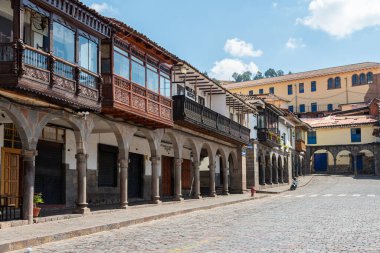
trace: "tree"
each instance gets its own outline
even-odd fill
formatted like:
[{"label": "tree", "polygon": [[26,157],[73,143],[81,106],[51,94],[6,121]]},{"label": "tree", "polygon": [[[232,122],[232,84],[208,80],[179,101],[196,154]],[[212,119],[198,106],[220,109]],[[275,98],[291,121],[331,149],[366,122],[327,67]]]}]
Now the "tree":
[{"label": "tree", "polygon": [[234,78],[235,82],[242,82],[251,80],[252,74],[250,71],[246,71],[241,74],[237,74],[239,73],[234,72],[232,76]]},{"label": "tree", "polygon": [[289,71],[288,74],[293,74],[292,71]]},{"label": "tree", "polygon": [[257,80],[265,78],[264,77],[262,73],[263,72],[258,71],[253,79],[253,80]]},{"label": "tree", "polygon": [[277,75],[276,69],[275,71],[273,68],[269,68],[264,74],[265,78],[276,77]]},{"label": "tree", "polygon": [[208,75],[207,71],[204,71],[203,74],[204,75],[207,77],[208,77]]},{"label": "tree", "polygon": [[284,75],[284,71],[282,70],[278,70],[277,72],[277,76],[283,76]]}]

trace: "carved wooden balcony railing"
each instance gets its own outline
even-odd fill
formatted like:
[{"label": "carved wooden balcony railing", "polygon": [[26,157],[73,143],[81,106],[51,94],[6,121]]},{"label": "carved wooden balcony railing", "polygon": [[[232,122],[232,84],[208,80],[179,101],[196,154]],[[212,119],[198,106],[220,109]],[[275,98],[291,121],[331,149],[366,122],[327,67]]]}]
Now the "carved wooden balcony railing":
[{"label": "carved wooden balcony railing", "polygon": [[263,142],[272,147],[279,147],[281,144],[281,139],[277,129],[265,128],[258,128],[257,131],[257,137],[259,141]]},{"label": "carved wooden balcony railing", "polygon": [[172,116],[172,100],[143,87],[119,76],[108,74],[103,74],[104,79],[103,92],[102,112],[117,117],[123,118],[134,123],[154,128],[172,127],[174,124]]},{"label": "carved wooden balcony railing", "polygon": [[248,144],[250,139],[250,130],[236,122],[204,106],[188,98],[184,95],[173,96],[173,107],[174,113],[173,115],[175,123],[210,135],[227,141],[239,144]]},{"label": "carved wooden balcony railing", "polygon": [[296,140],[295,144],[296,151],[301,152],[306,152],[306,146],[305,141],[300,139],[301,140]]},{"label": "carved wooden balcony railing", "polygon": [[99,75],[92,73],[73,64],[57,58],[50,54],[36,49],[20,42],[16,43],[0,44],[0,87],[17,90],[52,103],[77,109],[82,109],[96,111],[100,111],[101,107],[100,100],[100,85],[101,79]]}]

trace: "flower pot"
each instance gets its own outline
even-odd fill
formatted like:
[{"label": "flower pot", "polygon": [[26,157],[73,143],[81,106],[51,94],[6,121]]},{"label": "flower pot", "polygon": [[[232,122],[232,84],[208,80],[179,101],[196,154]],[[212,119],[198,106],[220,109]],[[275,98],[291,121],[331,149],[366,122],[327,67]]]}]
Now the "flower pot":
[{"label": "flower pot", "polygon": [[38,217],[40,212],[41,208],[37,207],[34,207],[33,210],[33,217]]}]

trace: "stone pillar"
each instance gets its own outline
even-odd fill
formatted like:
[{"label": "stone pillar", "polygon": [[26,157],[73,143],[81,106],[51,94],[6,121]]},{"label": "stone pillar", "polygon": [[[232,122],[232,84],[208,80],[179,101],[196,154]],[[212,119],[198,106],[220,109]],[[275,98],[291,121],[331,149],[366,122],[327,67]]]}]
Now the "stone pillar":
[{"label": "stone pillar", "polygon": [[272,180],[274,184],[278,184],[278,175],[277,160],[274,165],[273,163],[272,166]]},{"label": "stone pillar", "polygon": [[228,189],[228,180],[229,176],[228,178],[229,169],[228,167],[224,167],[223,170],[223,195],[227,195],[229,194]]},{"label": "stone pillar", "polygon": [[337,159],[335,155],[333,158],[334,162],[333,173],[336,174],[337,172]]},{"label": "stone pillar", "polygon": [[33,224],[33,200],[34,194],[35,172],[35,158],[38,154],[36,150],[23,150],[22,154],[23,162],[23,172],[24,170],[23,179],[23,188],[22,211],[22,219],[27,220],[29,224]]},{"label": "stone pillar", "polygon": [[280,170],[279,181],[279,183],[284,183],[284,165],[283,165]]},{"label": "stone pillar", "polygon": [[200,167],[199,169],[200,163],[198,162],[193,162],[194,178],[194,190],[193,198],[195,199],[199,199],[201,198],[200,191]]},{"label": "stone pillar", "polygon": [[159,204],[160,203],[159,186],[159,173],[161,166],[161,161],[160,157],[152,157],[150,158],[152,165],[152,169],[151,188],[151,202],[155,204]]},{"label": "stone pillar", "polygon": [[121,159],[120,162],[120,206],[123,210],[124,209],[128,206],[128,167],[129,163],[127,159]]},{"label": "stone pillar", "polygon": [[262,175],[260,183],[260,185],[265,185],[265,178],[266,180],[265,174],[265,170],[266,166],[265,161],[265,156],[263,156],[260,161],[259,169],[261,170]]},{"label": "stone pillar", "polygon": [[267,165],[266,163],[266,168],[270,168],[267,170],[269,173],[269,174],[267,178],[268,178],[268,181],[266,183],[270,185],[271,185],[273,184],[272,179],[272,164],[270,160],[270,158]]},{"label": "stone pillar", "polygon": [[214,163],[210,163],[209,166],[208,165],[210,175],[209,180],[209,195],[210,197],[214,197],[216,196],[215,183],[215,171],[216,165]]},{"label": "stone pillar", "polygon": [[175,200],[179,201],[183,200],[182,195],[182,188],[181,175],[182,165],[183,159],[179,158],[175,158],[175,169],[174,167],[175,173],[175,192],[174,194]]},{"label": "stone pillar", "polygon": [[87,181],[86,177],[87,169],[87,161],[88,155],[83,153],[77,153],[75,157],[76,158],[77,172],[77,181],[78,185],[77,200],[77,208],[74,212],[84,214],[89,212],[87,200]]}]

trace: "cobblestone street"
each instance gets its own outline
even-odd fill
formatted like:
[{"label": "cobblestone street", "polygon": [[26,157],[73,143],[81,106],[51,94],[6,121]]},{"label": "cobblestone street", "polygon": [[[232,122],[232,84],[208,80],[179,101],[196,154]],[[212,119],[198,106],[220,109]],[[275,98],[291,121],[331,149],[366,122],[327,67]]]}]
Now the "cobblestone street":
[{"label": "cobblestone street", "polygon": [[[187,252],[380,252],[379,228],[380,224],[380,181],[375,178],[363,178],[355,179],[351,177],[337,176],[316,176],[309,185],[292,192],[287,192],[262,199],[204,211],[200,211],[178,216],[120,229],[48,244],[33,248],[33,252]],[[16,252],[26,252],[22,250]]]}]

